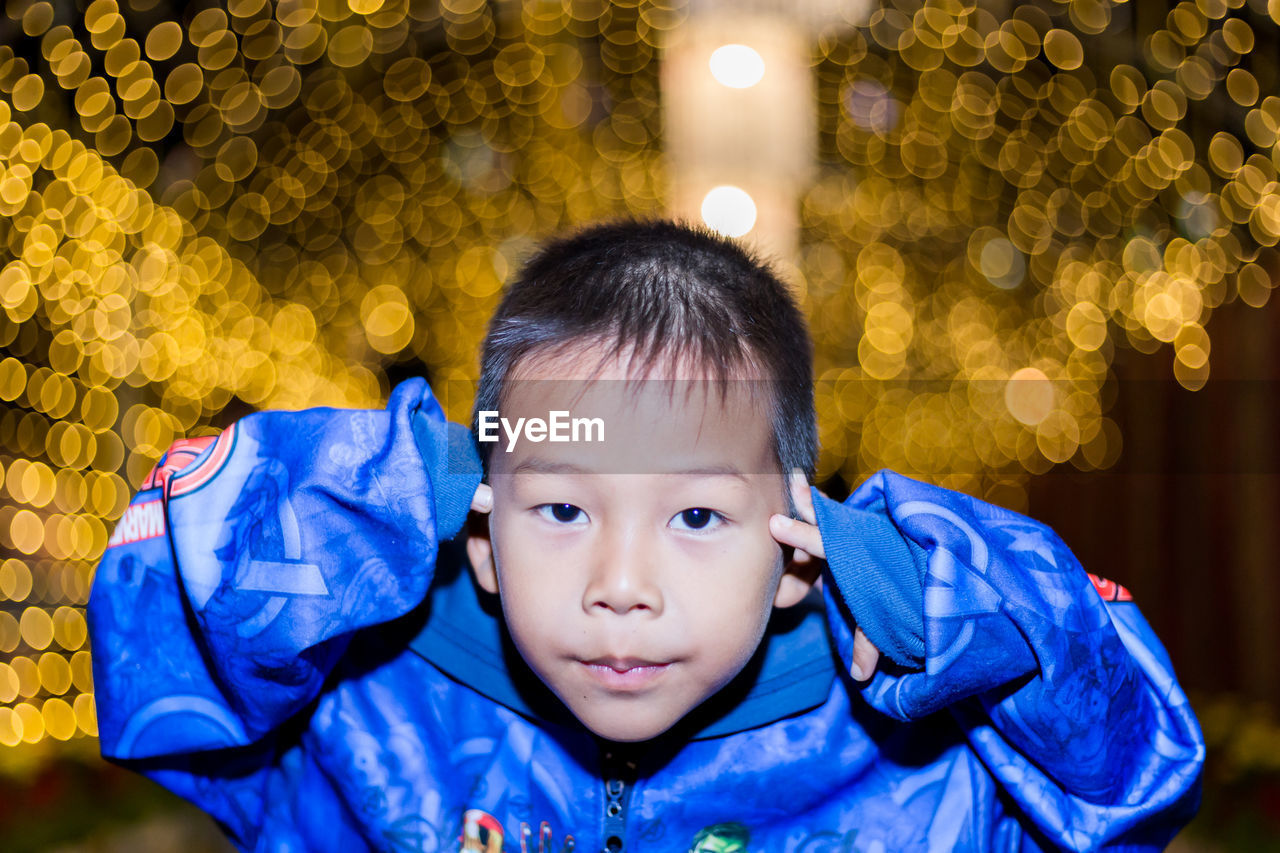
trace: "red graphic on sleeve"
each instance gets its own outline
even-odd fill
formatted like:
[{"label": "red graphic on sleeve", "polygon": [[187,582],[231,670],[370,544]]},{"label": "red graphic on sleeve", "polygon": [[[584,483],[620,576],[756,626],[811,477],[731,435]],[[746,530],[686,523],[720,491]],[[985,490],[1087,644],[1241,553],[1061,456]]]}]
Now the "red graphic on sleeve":
[{"label": "red graphic on sleeve", "polygon": [[1130,592],[1127,588],[1108,579],[1089,573],[1089,577],[1097,591],[1104,601],[1113,601],[1128,602],[1133,600]]},{"label": "red graphic on sleeve", "polygon": [[215,438],[209,437],[189,440],[204,442],[201,451],[212,441],[213,448],[194,465],[188,465],[173,475],[173,481],[169,487],[169,497],[175,497],[195,491],[211,480],[222,468],[230,456],[236,440],[237,424],[232,424]]},{"label": "red graphic on sleeve", "polygon": [[148,475],[141,485],[141,490],[162,487],[170,477],[188,466],[211,444],[216,440],[215,436],[178,439],[173,443],[165,455]]}]

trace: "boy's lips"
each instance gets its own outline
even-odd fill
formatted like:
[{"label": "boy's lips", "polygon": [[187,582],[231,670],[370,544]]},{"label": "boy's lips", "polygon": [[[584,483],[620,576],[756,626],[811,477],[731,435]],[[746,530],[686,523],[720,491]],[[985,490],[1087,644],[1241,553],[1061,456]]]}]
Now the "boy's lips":
[{"label": "boy's lips", "polygon": [[625,672],[637,668],[666,666],[670,662],[655,661],[633,657],[603,656],[582,661],[589,665],[607,667],[619,672]]},{"label": "boy's lips", "polygon": [[633,690],[648,686],[668,669],[670,662],[653,661],[641,658],[606,656],[581,661],[590,678],[606,688],[614,690]]}]

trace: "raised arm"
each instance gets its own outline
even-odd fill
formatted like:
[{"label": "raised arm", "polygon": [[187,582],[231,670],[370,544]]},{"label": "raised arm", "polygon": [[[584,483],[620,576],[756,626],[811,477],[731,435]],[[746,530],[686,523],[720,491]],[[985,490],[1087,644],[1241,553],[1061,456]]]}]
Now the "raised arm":
[{"label": "raised arm", "polygon": [[816,516],[830,570],[826,592],[831,623],[846,667],[852,662],[854,622],[893,661],[874,674],[862,695],[875,708],[898,719],[914,720],[947,708],[1024,821],[1056,846],[1077,851],[1115,845],[1161,848],[1196,810],[1205,744],[1165,652],[1125,590],[1086,573],[1060,539],[1044,525],[982,501],[885,471],[874,475],[842,505],[815,493]]},{"label": "raised arm", "polygon": [[96,575],[88,610],[102,751],[110,759],[142,759],[256,745],[314,698],[354,630],[400,617],[422,601],[432,578],[438,542],[459,530],[481,475],[465,428],[448,424],[424,380],[400,384],[385,411],[320,409],[252,414],[212,440],[179,442],[161,462],[120,520]]}]

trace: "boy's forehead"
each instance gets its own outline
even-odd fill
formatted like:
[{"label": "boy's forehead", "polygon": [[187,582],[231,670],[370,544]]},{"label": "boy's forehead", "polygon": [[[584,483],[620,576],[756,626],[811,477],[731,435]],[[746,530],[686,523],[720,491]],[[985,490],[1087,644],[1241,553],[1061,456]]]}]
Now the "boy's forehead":
[{"label": "boy's forehead", "polygon": [[668,420],[674,416],[686,420],[694,416],[710,425],[723,421],[754,421],[758,417],[767,419],[767,388],[752,380],[625,378],[548,379],[519,379],[507,384],[501,405],[508,411],[531,414],[554,407],[573,409],[575,414],[628,412],[642,421]]},{"label": "boy's forehead", "polygon": [[624,473],[656,473],[731,469],[743,475],[779,473],[769,414],[773,397],[769,383],[746,377],[720,379],[685,356],[664,356],[649,360],[637,356],[634,347],[611,348],[606,341],[575,341],[525,357],[512,368],[494,418],[498,440],[490,462],[498,472],[530,467],[525,461],[532,459],[544,470],[553,467]]},{"label": "boy's forehead", "polygon": [[512,471],[511,463],[537,457],[544,471],[554,467],[622,473],[722,472],[744,474],[778,473],[766,400],[756,399],[759,390],[746,381],[599,378],[582,380],[524,379],[511,383],[496,419],[502,433],[493,462]]}]

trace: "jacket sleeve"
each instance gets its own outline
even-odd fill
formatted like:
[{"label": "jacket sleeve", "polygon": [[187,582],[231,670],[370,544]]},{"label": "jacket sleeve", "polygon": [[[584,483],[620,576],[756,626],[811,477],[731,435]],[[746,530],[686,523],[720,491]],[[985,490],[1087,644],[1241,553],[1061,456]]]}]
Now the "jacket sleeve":
[{"label": "jacket sleeve", "polygon": [[815,508],[829,563],[824,592],[836,644],[846,668],[851,665],[854,624],[889,658],[862,692],[870,705],[899,720],[917,720],[945,708],[957,721],[975,752],[1036,834],[1065,850],[1090,850],[1113,845],[1162,848],[1197,808],[1205,743],[1167,655],[1124,588],[1087,574],[1059,538],[1043,524],[973,498],[883,471],[871,477],[842,505],[815,493]]},{"label": "jacket sleeve", "polygon": [[410,380],[397,388],[386,411],[320,409],[253,414],[228,428],[216,439],[179,441],[151,475],[117,524],[95,577],[88,609],[102,753],[115,760],[149,760],[221,750],[236,764],[268,750],[269,735],[314,698],[354,630],[400,617],[422,601],[432,578],[438,542],[459,530],[481,474],[466,429],[448,423],[424,380]]}]

